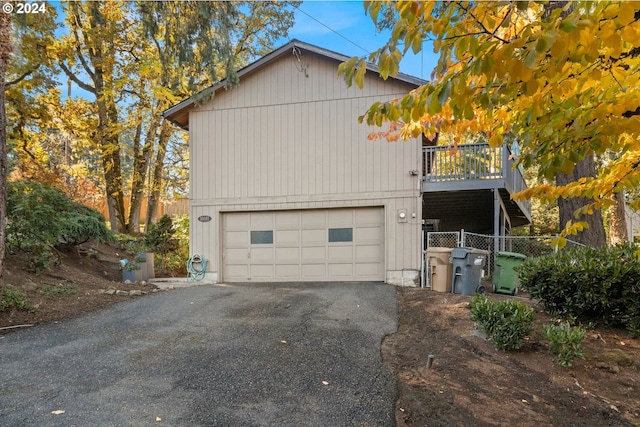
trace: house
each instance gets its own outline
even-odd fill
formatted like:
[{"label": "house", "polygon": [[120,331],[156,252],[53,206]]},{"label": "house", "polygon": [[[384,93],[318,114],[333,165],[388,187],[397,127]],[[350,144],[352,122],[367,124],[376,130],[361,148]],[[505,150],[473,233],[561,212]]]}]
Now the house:
[{"label": "house", "polygon": [[[364,89],[346,86],[344,77],[337,75],[337,66],[349,57],[294,40],[239,71],[240,85],[227,90],[223,81],[209,88],[215,93],[211,100],[200,105],[195,96],[167,110],[163,116],[190,132],[190,184],[191,252],[208,260],[206,279],[218,282],[307,281],[380,281],[400,285],[417,284],[422,263],[422,227],[424,218],[435,218],[436,212],[423,217],[425,188],[436,176],[438,156],[432,156],[428,178],[424,167],[426,152],[421,139],[392,143],[368,140],[368,135],[377,129],[358,122],[358,118],[375,102],[400,97],[423,83],[420,79],[401,74],[386,81],[380,78],[375,66],[369,64]],[[509,217],[504,202],[499,210]]]}]

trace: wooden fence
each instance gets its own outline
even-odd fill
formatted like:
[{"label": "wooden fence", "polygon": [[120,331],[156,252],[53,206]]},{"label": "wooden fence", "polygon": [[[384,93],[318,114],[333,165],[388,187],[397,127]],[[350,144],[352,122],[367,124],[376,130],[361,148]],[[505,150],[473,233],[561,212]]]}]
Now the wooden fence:
[{"label": "wooden fence", "polygon": [[[189,200],[185,198],[166,201],[159,204],[154,220],[156,221],[164,215],[166,214],[172,217],[176,215],[184,214],[189,215]],[[103,200],[99,202],[98,201],[96,209],[100,212],[108,219],[108,209],[106,200]],[[140,218],[142,222],[146,218],[147,212],[147,196],[142,199]],[[130,197],[125,197],[125,211],[129,213],[130,203]]]}]

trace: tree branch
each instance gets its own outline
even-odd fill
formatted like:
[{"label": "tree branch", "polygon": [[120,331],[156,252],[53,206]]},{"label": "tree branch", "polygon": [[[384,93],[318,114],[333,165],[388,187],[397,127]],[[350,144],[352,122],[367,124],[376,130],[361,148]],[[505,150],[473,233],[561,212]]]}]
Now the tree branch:
[{"label": "tree branch", "polygon": [[89,66],[85,59],[81,49],[79,37],[77,33],[77,31],[73,31],[77,43],[76,44],[75,51],[76,49],[76,55],[80,61],[84,69],[87,73],[91,79],[91,80],[95,82],[95,75],[92,70]]},{"label": "tree branch", "polygon": [[11,81],[6,82],[5,84],[5,88],[7,88],[14,85],[19,83],[32,74],[36,71],[37,71],[40,66],[40,63],[33,68],[23,74],[17,78]]},{"label": "tree branch", "polygon": [[92,86],[82,81],[65,65],[63,61],[59,61],[58,63],[61,68],[69,78],[75,82],[81,88],[97,96],[96,89]]},{"label": "tree branch", "polygon": [[511,43],[507,40],[500,37],[495,34],[497,30],[500,27],[496,27],[496,28],[493,32],[489,31],[483,23],[472,13],[464,6],[460,3],[458,3],[458,6],[472,17],[476,22],[482,29],[485,34],[489,35],[505,44],[509,44]]},{"label": "tree branch", "polygon": [[621,115],[626,118],[630,118],[633,116],[639,116],[640,114],[640,106],[635,109],[636,110],[631,110],[626,112]]}]

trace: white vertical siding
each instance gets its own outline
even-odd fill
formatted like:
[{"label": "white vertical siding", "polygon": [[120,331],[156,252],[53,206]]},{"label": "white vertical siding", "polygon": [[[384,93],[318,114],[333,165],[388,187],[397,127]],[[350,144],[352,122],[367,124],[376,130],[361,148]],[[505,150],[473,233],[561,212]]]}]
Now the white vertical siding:
[{"label": "white vertical siding", "polygon": [[[368,134],[380,130],[357,122],[359,117],[376,101],[402,96],[412,89],[407,85],[394,81],[384,81],[369,73],[363,90],[346,87],[343,78],[336,76],[337,63],[307,53],[302,60],[308,63],[308,78],[296,68],[295,57],[286,55],[242,79],[239,87],[218,92],[212,101],[192,111],[190,115],[191,143],[191,183],[192,253],[199,252],[210,261],[209,271],[220,271],[219,247],[220,212],[228,211],[327,208],[342,206],[384,206],[386,219],[385,229],[386,239],[385,245],[387,270],[417,269],[420,264],[420,239],[421,207],[418,177],[408,175],[410,170],[420,170],[421,147],[418,141],[388,143],[383,140],[369,141]],[[408,223],[397,223],[397,209],[406,209],[409,216]],[[196,220],[201,214],[213,217],[211,222],[201,223]]]}]

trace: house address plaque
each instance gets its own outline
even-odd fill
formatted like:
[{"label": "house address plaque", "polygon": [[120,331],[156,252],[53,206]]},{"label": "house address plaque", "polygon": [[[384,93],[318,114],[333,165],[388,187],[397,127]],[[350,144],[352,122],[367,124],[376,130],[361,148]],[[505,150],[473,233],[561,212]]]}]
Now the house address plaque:
[{"label": "house address plaque", "polygon": [[207,222],[211,221],[212,217],[207,215],[203,215],[198,217],[198,221],[203,222]]}]

